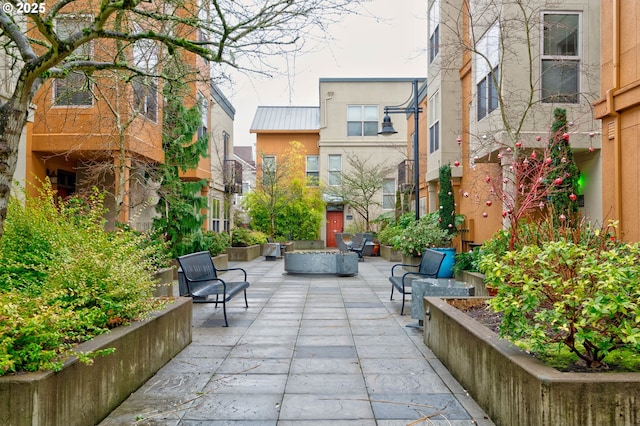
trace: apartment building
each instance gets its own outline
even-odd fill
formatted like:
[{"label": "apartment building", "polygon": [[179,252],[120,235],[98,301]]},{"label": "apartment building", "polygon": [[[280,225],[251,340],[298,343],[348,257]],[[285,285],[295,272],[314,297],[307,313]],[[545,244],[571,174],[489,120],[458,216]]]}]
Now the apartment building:
[{"label": "apartment building", "polygon": [[[437,207],[436,199],[438,167],[443,164],[460,164],[453,168],[454,187],[459,211],[468,218],[463,238],[466,242],[481,243],[504,225],[502,213],[506,208],[499,194],[512,193],[512,166],[515,153],[528,155],[534,151],[543,152],[549,139],[554,107],[566,108],[570,124],[570,142],[581,176],[580,208],[583,215],[598,223],[602,221],[602,162],[599,124],[593,117],[591,104],[598,96],[600,80],[600,44],[599,5],[592,1],[560,1],[550,5],[543,1],[530,1],[523,9],[515,2],[505,2],[462,0],[454,1],[430,0],[428,6],[429,53],[428,58],[428,112],[429,140],[427,180],[429,188],[428,209],[433,212]],[[505,182],[498,190],[487,182]]]},{"label": "apartment building", "polygon": [[384,113],[385,106],[395,106],[407,104],[413,97],[413,80],[424,83],[424,79],[397,78],[320,78],[319,83],[319,107],[258,107],[250,131],[256,134],[257,176],[260,181],[263,166],[269,164],[277,166],[279,158],[283,158],[292,141],[298,141],[303,148],[305,159],[305,169],[297,171],[300,178],[307,177],[309,182],[316,182],[323,187],[326,204],[325,221],[320,230],[321,237],[328,247],[336,247],[334,234],[348,230],[363,230],[364,220],[347,201],[332,194],[331,188],[340,186],[345,175],[355,173],[354,165],[359,163],[387,172],[383,187],[374,195],[368,213],[371,220],[386,211],[391,212],[395,210],[399,166],[405,184],[410,184],[412,170],[407,158],[408,134],[407,114],[400,115],[394,124],[397,134],[390,136],[379,135]]},{"label": "apartment building", "polygon": [[601,75],[600,98],[594,103],[595,117],[601,121],[603,130],[601,137],[602,155],[602,176],[603,220],[617,220],[619,234],[625,241],[640,241],[640,218],[638,214],[640,201],[638,165],[640,161],[640,149],[638,145],[640,138],[640,72],[637,59],[640,53],[640,29],[636,24],[640,11],[640,3],[617,0],[600,2],[601,14]]},{"label": "apartment building", "polygon": [[[167,101],[162,93],[166,82],[152,75],[169,68],[167,58],[156,42],[142,40],[125,47],[122,52],[133,65],[148,72],[149,76],[136,76],[117,70],[97,72],[90,76],[72,71],[67,77],[47,80],[34,97],[35,110],[32,128],[27,129],[24,160],[19,163],[17,178],[22,164],[25,179],[34,182],[49,177],[55,190],[63,197],[97,186],[109,193],[104,205],[108,208],[107,227],[113,226],[115,222],[127,223],[137,230],[150,229],[154,217],[158,185],[150,171],[165,160],[162,143],[163,111]],[[209,198],[205,229],[219,230],[230,229],[232,194],[241,191],[241,168],[233,158],[233,122],[235,110],[229,101],[211,79],[211,64],[193,53],[182,52],[173,56],[179,62],[172,69],[184,86],[180,95],[182,104],[188,108],[199,104],[202,114],[202,122],[193,139],[209,134],[209,156],[201,159],[197,167],[181,172],[181,179],[194,181],[204,179],[208,182],[199,195]],[[90,16],[77,14],[60,14],[55,22],[57,31],[62,37],[88,24]],[[116,47],[111,40],[99,40],[86,45],[76,54],[91,59],[107,58]],[[200,30],[184,36],[193,39],[203,40],[207,35]]]}]

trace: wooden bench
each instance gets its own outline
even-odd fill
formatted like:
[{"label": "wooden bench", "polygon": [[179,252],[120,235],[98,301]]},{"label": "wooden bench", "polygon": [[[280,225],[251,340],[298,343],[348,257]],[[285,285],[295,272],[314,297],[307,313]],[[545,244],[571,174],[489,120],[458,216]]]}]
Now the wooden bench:
[{"label": "wooden bench", "polygon": [[[178,262],[183,273],[188,293],[187,295],[193,297],[195,303],[209,303],[222,304],[225,323],[225,327],[228,327],[226,311],[226,302],[230,301],[233,297],[242,292],[244,293],[245,305],[248,309],[246,290],[250,285],[247,279],[247,272],[242,268],[216,269],[210,254],[207,250],[178,257]],[[242,281],[228,282],[218,277],[218,272],[240,270],[245,277]],[[209,296],[215,296],[215,299],[209,299]]]},{"label": "wooden bench", "polygon": [[[391,273],[389,280],[392,284],[390,300],[393,300],[394,289],[397,289],[403,296],[401,311],[402,316],[405,304],[405,296],[411,293],[411,288],[412,280],[418,278],[436,278],[441,265],[445,257],[445,253],[429,249],[426,249],[422,255],[420,265],[402,264],[396,264],[392,266]],[[418,272],[410,271],[400,275],[394,275],[394,271],[396,267],[418,267]]]}]

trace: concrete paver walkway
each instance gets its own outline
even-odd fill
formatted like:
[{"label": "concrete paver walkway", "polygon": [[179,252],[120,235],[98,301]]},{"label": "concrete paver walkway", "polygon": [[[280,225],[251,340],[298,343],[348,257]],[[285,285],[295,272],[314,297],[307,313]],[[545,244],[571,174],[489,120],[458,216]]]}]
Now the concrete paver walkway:
[{"label": "concrete paver walkway", "polygon": [[283,260],[267,261],[262,257],[253,261],[232,264],[247,269],[251,286],[248,290],[249,309],[244,308],[242,297],[233,299],[227,306],[230,327],[223,327],[222,309],[209,304],[193,304],[193,342],[105,419],[100,425],[294,425],[385,425],[494,425],[422,342],[422,330],[405,326],[417,322],[408,315],[400,316],[400,300],[389,301],[391,285],[387,279],[393,264],[375,256],[359,263],[359,274],[354,277],[337,277],[329,275],[285,275]]}]

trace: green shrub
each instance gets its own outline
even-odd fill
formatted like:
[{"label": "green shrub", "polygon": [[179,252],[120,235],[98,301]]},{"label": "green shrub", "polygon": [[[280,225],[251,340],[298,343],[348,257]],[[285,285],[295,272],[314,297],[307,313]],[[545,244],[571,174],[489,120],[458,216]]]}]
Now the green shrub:
[{"label": "green shrub", "polygon": [[75,345],[122,324],[145,317],[158,306],[151,296],[155,285],[151,274],[155,270],[154,259],[160,256],[155,246],[147,244],[142,235],[123,229],[113,233],[104,232],[104,219],[103,196],[97,193],[87,199],[73,198],[67,201],[58,200],[57,205],[51,189],[47,187],[39,197],[33,198],[25,194],[24,203],[15,198],[10,201],[3,237],[0,241],[0,331],[0,375],[12,372],[60,368],[66,357],[74,354],[73,349]]},{"label": "green shrub", "polygon": [[409,226],[415,222],[415,213],[406,213],[399,217],[397,221],[388,213],[379,216],[374,222],[382,224],[382,229],[379,231],[377,236],[381,244],[393,246],[394,249],[398,249],[402,238],[403,231]]},{"label": "green shrub", "polygon": [[465,252],[456,253],[455,258],[455,262],[453,266],[453,271],[455,275],[463,271],[475,272],[479,272],[478,262],[479,262],[481,250],[477,247],[472,250]]},{"label": "green shrub", "polygon": [[500,334],[512,340],[528,338],[532,343],[534,349],[544,353],[554,344],[565,345],[591,368],[600,367],[605,356],[611,352],[623,348],[640,352],[640,289],[638,282],[640,275],[640,249],[638,244],[626,244],[615,241],[605,232],[580,232],[587,238],[573,242],[576,234],[569,230],[564,234],[559,230],[557,241],[547,241],[543,244],[524,245],[517,250],[508,251],[501,255],[494,253],[484,253],[481,258],[480,265],[485,274],[485,282],[498,288],[498,294],[489,302],[493,309],[504,313]]},{"label": "green shrub", "polygon": [[223,232],[219,233],[211,231],[203,231],[202,229],[198,229],[197,231],[183,237],[179,244],[175,245],[173,250],[174,258],[187,254],[202,251],[209,251],[213,257],[225,251],[226,248],[230,246],[231,242],[228,234]]},{"label": "green shrub", "polygon": [[449,246],[453,237],[448,231],[441,228],[438,221],[438,213],[436,212],[421,217],[420,220],[414,221],[402,231],[401,237],[397,246],[405,255],[412,256],[420,256],[425,248],[440,247],[445,247]]},{"label": "green shrub", "polygon": [[224,252],[226,248],[230,246],[231,242],[229,234],[225,233],[226,232],[219,233],[211,231],[205,231],[203,234],[204,249],[209,251],[213,257]]},{"label": "green shrub", "polygon": [[238,227],[233,230],[232,234],[231,245],[234,247],[247,247],[253,245],[259,244],[263,244],[267,242],[267,235],[259,231],[255,231],[248,228]]}]

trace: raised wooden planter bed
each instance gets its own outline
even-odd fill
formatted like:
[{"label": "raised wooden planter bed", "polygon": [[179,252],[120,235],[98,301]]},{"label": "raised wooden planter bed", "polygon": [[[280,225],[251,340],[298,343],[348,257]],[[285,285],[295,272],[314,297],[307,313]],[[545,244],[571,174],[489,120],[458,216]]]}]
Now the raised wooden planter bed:
[{"label": "raised wooden planter bed", "polygon": [[178,298],[163,310],[153,314],[149,319],[118,328],[78,346],[77,351],[93,351],[108,348],[115,348],[115,353],[95,358],[93,365],[86,365],[73,358],[67,361],[60,372],[48,371],[0,377],[0,423],[4,425],[20,426],[43,425],[88,426],[97,424],[192,341],[192,303],[190,298]]},{"label": "raised wooden planter bed", "polygon": [[640,425],[640,373],[564,373],[547,366],[510,343],[462,312],[449,305],[444,299],[425,297],[424,342],[497,425],[534,425],[545,426],[568,425],[592,426],[607,425]]}]

